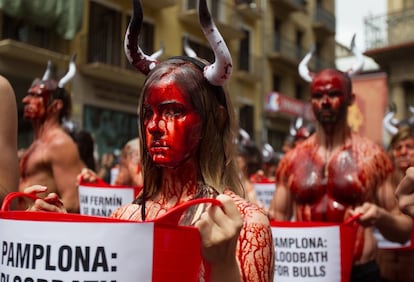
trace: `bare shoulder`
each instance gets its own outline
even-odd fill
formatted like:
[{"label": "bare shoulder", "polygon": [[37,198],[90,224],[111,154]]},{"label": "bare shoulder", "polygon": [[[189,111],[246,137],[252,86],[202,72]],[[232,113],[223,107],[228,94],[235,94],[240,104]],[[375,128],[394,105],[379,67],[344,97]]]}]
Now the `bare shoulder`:
[{"label": "bare shoulder", "polygon": [[9,81],[4,77],[0,75],[0,93],[3,103],[0,104],[3,109],[9,111],[13,110],[17,112],[15,94],[13,89]]},{"label": "bare shoulder", "polygon": [[57,147],[64,147],[68,145],[76,145],[71,136],[67,134],[64,130],[58,127],[49,131],[48,134],[47,138],[50,144],[51,145]]},{"label": "bare shoulder", "polygon": [[60,158],[63,156],[76,156],[77,150],[77,145],[73,140],[63,129],[59,128],[54,128],[49,131],[44,141],[46,142],[47,146],[44,148],[54,156]]},{"label": "bare shoulder", "polygon": [[9,81],[10,80],[8,80],[4,77],[0,75],[0,88],[2,91],[7,90],[7,95],[13,94],[14,92],[12,87]]},{"label": "bare shoulder", "polygon": [[232,198],[239,210],[243,218],[243,219],[247,224],[252,223],[267,226],[270,224],[268,218],[265,213],[263,209],[241,197],[237,195],[233,192],[227,189],[224,193]]},{"label": "bare shoulder", "polygon": [[382,153],[386,153],[382,146],[371,139],[365,136],[363,136],[354,133],[352,136],[353,143],[354,147],[357,147],[362,149],[368,153],[369,152],[373,152],[371,151]]}]

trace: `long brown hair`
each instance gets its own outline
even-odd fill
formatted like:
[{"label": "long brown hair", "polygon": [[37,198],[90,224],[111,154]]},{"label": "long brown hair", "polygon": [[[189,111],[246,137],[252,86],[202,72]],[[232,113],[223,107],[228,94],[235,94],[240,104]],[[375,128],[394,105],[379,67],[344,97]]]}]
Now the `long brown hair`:
[{"label": "long brown hair", "polygon": [[220,86],[214,86],[209,83],[203,75],[202,68],[203,63],[186,57],[179,57],[166,60],[155,67],[149,74],[145,82],[140,96],[140,100],[138,108],[139,118],[139,131],[142,142],[141,143],[142,160],[143,164],[144,186],[142,200],[148,199],[155,195],[161,188],[161,169],[153,164],[146,148],[145,131],[143,123],[143,104],[148,88],[153,84],[163,79],[173,80],[182,91],[190,94],[192,104],[201,117],[202,123],[202,135],[197,153],[199,157],[199,167],[201,174],[203,183],[215,188],[217,191],[222,192],[225,188],[229,188],[238,194],[242,193],[241,186],[237,171],[237,167],[235,161],[236,147],[234,142],[236,134],[234,111],[228,93]]}]

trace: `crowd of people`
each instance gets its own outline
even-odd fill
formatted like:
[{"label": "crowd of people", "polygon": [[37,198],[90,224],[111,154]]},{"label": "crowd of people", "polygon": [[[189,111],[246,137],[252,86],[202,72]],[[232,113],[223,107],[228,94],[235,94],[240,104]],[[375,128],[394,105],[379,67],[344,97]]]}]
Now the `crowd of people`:
[{"label": "crowd of people", "polygon": [[[212,64],[195,55],[179,56],[160,61],[143,53],[138,44],[143,12],[141,1],[133,0],[134,10],[125,37],[125,52],[130,63],[146,77],[138,103],[139,136],[126,143],[116,163],[113,153],[104,156],[98,165],[94,156],[94,141],[91,134],[82,130],[65,129],[62,123],[70,118],[71,98],[65,87],[76,73],[75,55],[71,60],[68,73],[58,80],[50,76],[49,64],[42,78],[35,80],[22,101],[24,108],[23,117],[32,123],[34,134],[33,143],[18,156],[17,141],[17,108],[13,90],[6,78],[0,77],[0,92],[4,97],[3,110],[4,116],[0,142],[5,147],[0,164],[0,202],[11,191],[36,194],[40,197],[35,202],[20,201],[17,208],[29,211],[41,211],[79,213],[79,201],[77,187],[81,181],[95,182],[99,179],[112,185],[141,186],[140,193],[132,203],[119,207],[110,217],[141,222],[156,219],[178,205],[200,198],[214,198],[220,201],[220,206],[204,204],[188,210],[181,219],[181,224],[194,226],[200,231],[202,259],[210,264],[211,270],[201,267],[199,281],[273,281],[275,257],[271,226],[271,221],[293,221],[342,223],[358,214],[358,226],[350,281],[414,281],[414,276],[409,269],[414,260],[414,250],[382,250],[374,236],[376,232],[388,241],[404,244],[410,240],[413,228],[414,206],[414,127],[407,125],[401,126],[392,137],[389,148],[383,148],[369,139],[352,131],[347,122],[347,110],[355,101],[351,79],[361,68],[360,62],[348,72],[326,69],[314,74],[307,69],[308,56],[300,65],[300,74],[310,85],[310,103],[316,120],[305,124],[293,123],[282,153],[278,153],[268,144],[258,145],[243,128],[238,128],[230,96],[224,86],[231,73],[232,62],[229,50],[211,18],[205,0],[199,2],[199,14],[201,27],[216,57]],[[256,197],[254,182],[264,180],[274,183],[275,189],[270,206],[265,208]]]}]

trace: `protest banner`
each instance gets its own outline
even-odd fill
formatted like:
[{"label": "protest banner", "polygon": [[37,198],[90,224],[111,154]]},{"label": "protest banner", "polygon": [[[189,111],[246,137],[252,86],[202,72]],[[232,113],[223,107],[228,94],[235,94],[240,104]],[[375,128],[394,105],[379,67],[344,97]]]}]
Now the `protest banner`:
[{"label": "protest banner", "polygon": [[348,282],[350,277],[352,266],[357,225],[353,223],[341,224],[317,222],[286,222],[272,221],[271,224],[274,241],[275,255],[275,270],[274,281],[281,282],[309,281],[328,282]]},{"label": "protest banner", "polygon": [[260,179],[262,180],[253,182],[253,185],[256,196],[256,198],[263,206],[266,210],[268,210],[274,194],[276,189],[276,186],[275,181],[270,181],[266,179]]},{"label": "protest banner", "polygon": [[[190,201],[173,209],[154,221],[142,222],[134,222],[110,218],[51,212],[8,211],[9,204],[13,198],[23,196],[18,192],[8,194],[4,201],[0,214],[0,243],[1,247],[0,270],[0,281],[5,282],[19,281],[36,282],[133,282],[190,281],[197,281],[202,263],[200,251],[200,235],[196,228],[188,226],[178,226],[179,219],[184,211],[191,206],[202,203],[220,204],[216,199],[201,199]],[[33,198],[37,197],[30,194],[24,194]]]},{"label": "protest banner", "polygon": [[132,203],[135,198],[143,187],[134,186],[110,185],[101,180],[94,182],[87,182],[81,181],[78,187],[78,191],[80,208],[80,213],[84,215],[99,216],[110,216],[115,209],[126,204]]}]

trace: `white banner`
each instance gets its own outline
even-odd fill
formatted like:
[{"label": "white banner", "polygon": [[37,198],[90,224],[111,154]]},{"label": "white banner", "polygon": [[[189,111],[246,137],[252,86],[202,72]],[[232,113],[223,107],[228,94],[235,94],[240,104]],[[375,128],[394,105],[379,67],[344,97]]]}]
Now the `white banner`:
[{"label": "white banner", "polygon": [[121,222],[105,223],[84,222],[86,223],[30,221],[0,219],[0,241],[1,247],[0,270],[0,282],[75,282],[139,282],[152,282],[153,245],[154,223],[125,223]]},{"label": "white banner", "polygon": [[341,281],[341,255],[340,232],[339,226],[309,227],[298,228],[280,227],[271,226],[274,240],[275,254],[275,269],[274,282],[293,282],[298,281],[302,282],[307,281],[330,282]]},{"label": "white banner", "polygon": [[99,216],[110,216],[113,211],[117,208],[123,205],[131,203],[134,199],[134,187],[127,188],[111,187],[100,187],[86,186],[80,185],[79,188],[80,213],[84,215]]},{"label": "white banner", "polygon": [[262,203],[266,210],[269,209],[274,193],[275,193],[276,185],[273,181],[269,183],[253,183],[253,185],[256,195],[256,199],[261,203]]}]

